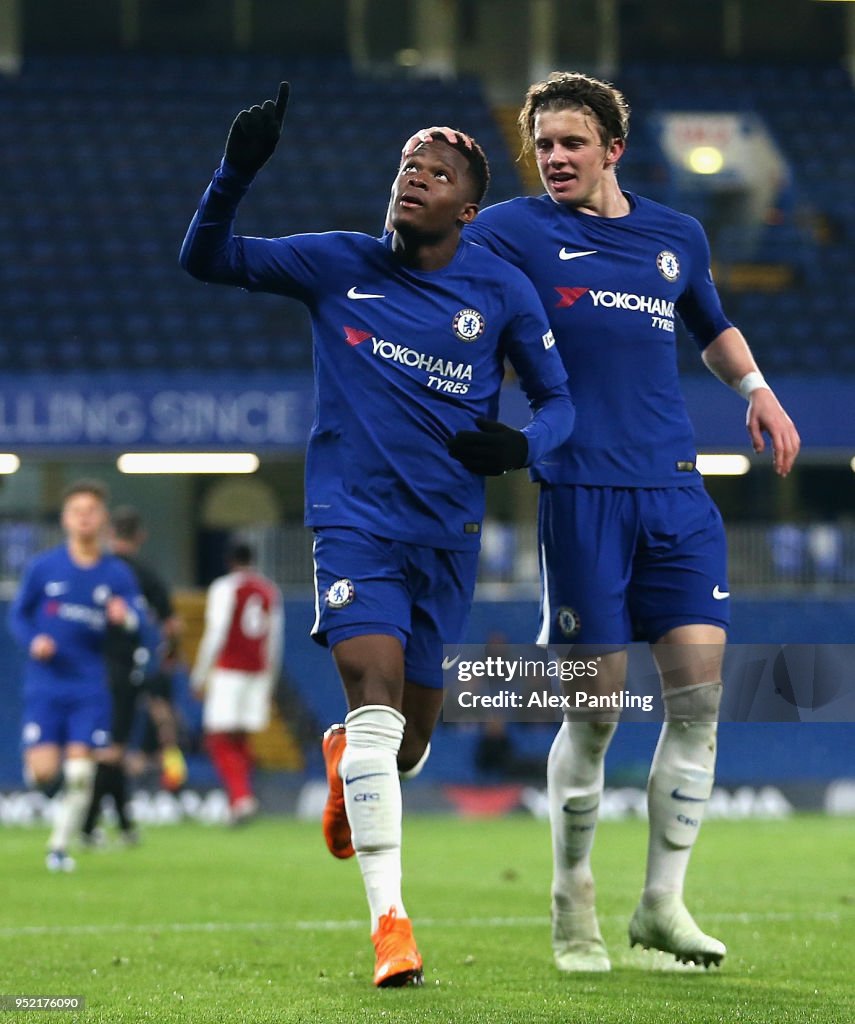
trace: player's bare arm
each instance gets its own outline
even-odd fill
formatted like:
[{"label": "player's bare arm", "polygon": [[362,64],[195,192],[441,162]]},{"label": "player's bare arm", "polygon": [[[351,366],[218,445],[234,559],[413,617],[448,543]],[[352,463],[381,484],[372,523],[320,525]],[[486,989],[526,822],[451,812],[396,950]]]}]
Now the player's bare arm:
[{"label": "player's bare arm", "polygon": [[774,469],[782,477],[790,472],[800,449],[800,438],[796,427],[763,377],[744,337],[737,328],[731,327],[721,333],[703,352],[704,363],[722,382],[740,392],[749,402],[746,418],[746,428],[755,452],[762,453],[766,446],[764,434],[768,434],[771,443]]}]

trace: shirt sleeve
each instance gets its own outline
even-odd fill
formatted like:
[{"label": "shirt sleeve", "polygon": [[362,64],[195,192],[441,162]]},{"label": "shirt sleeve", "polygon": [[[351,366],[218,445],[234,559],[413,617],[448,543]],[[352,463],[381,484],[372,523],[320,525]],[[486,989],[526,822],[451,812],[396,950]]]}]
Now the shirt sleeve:
[{"label": "shirt sleeve", "polygon": [[172,617],[175,613],[169,589],[165,583],[153,569],[146,565],[139,564],[135,567],[143,593],[151,610],[160,623]]},{"label": "shirt sleeve", "polygon": [[196,685],[202,684],[211,670],[227,638],[235,603],[235,593],[227,578],[223,578],[211,584],[207,594],[205,613],[205,627],[191,675],[192,682]]},{"label": "shirt sleeve", "polygon": [[526,220],[514,217],[515,199],[507,202],[494,205],[480,212],[473,221],[464,228],[463,237],[468,241],[482,246],[524,271],[526,259],[522,240],[526,230]]},{"label": "shirt sleeve", "polygon": [[25,572],[16,595],[10,607],[8,615],[8,624],[11,634],[21,647],[28,649],[32,640],[37,634],[35,622],[35,616],[39,603],[41,594],[40,577],[34,565],[30,563]]},{"label": "shirt sleeve", "polygon": [[516,310],[504,334],[504,346],[511,363],[517,373],[533,414],[531,421],[523,430],[528,442],[528,456],[526,464],[531,465],[570,437],[575,421],[575,408],[569,390],[566,371],[555,346],[555,341],[539,298],[531,282],[514,272],[517,286],[510,292],[515,300]]},{"label": "shirt sleeve", "polygon": [[323,260],[318,259],[325,247],[323,234],[301,234],[278,238],[264,238],[235,235],[234,226],[238,204],[249,189],[251,180],[223,160],[204,194],[186,233],[179,255],[179,264],[191,275],[205,282],[239,286],[251,291],[263,291],[309,301],[321,277]]},{"label": "shirt sleeve", "polygon": [[688,243],[691,247],[690,276],[686,289],[676,303],[677,311],[699,349],[703,349],[732,324],[724,313],[710,267],[710,249],[705,233],[699,222],[686,217],[691,227],[688,233]]},{"label": "shirt sleeve", "polygon": [[277,598],[270,610],[270,617],[267,650],[269,676],[276,682],[281,672],[283,660],[285,620],[283,604],[281,596],[277,591]]}]

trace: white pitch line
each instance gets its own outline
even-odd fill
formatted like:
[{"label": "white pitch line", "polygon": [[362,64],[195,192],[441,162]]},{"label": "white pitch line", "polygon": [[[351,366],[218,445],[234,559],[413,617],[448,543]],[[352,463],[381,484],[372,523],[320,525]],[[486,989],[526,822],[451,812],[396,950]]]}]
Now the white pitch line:
[{"label": "white pitch line", "polygon": [[[189,932],[251,931],[338,931],[360,929],[367,926],[367,919],[330,920],[287,922],[159,922],[134,924],[122,923],[81,925],[36,925],[0,928],[0,938],[47,935],[87,935],[154,932],[184,933]],[[487,928],[544,927],[549,924],[549,917],[537,916],[442,919],[417,917],[418,927],[458,928],[462,927]],[[703,915],[704,919],[745,924],[769,922],[824,921],[837,923],[842,915],[834,911],[815,911],[817,912],[709,913]],[[624,915],[604,915],[599,920],[619,923],[626,920]]]}]

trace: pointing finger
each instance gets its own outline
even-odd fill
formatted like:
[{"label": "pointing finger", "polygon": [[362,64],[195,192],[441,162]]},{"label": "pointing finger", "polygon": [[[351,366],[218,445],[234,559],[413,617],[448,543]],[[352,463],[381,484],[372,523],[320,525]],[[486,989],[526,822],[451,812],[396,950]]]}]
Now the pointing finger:
[{"label": "pointing finger", "polygon": [[290,90],[290,83],[286,81],[280,82],[277,97],[275,103],[276,116],[280,125],[282,124],[289,100]]}]

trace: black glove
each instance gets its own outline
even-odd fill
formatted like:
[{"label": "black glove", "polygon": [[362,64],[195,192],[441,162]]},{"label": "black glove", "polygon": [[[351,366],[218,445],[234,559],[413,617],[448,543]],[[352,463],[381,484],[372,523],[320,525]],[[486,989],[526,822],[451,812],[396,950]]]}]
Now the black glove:
[{"label": "black glove", "polygon": [[459,431],[446,442],[449,453],[471,472],[480,475],[500,475],[510,470],[518,469],[524,466],[528,457],[528,440],[522,432],[499,422],[480,417],[476,421],[477,431]]},{"label": "black glove", "polygon": [[242,110],[232,123],[225,148],[225,159],[236,168],[247,174],[256,174],[274,152],[280,136],[290,90],[289,82],[280,82],[276,100],[267,100],[261,105],[255,105],[248,110]]}]

